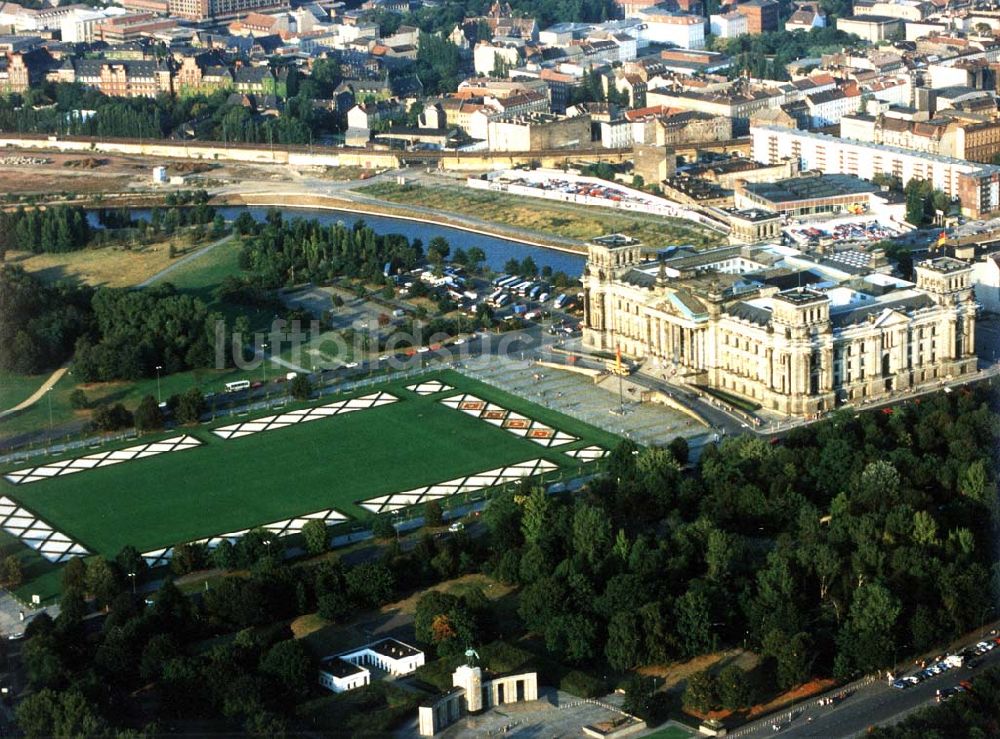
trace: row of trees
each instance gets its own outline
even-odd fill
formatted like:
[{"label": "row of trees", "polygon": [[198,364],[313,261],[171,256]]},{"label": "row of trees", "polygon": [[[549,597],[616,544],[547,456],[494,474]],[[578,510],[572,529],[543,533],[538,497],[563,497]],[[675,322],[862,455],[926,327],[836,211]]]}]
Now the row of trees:
[{"label": "row of trees", "polygon": [[42,209],[21,207],[14,211],[0,212],[0,260],[6,251],[15,249],[31,251],[35,253],[50,252],[66,252],[81,249],[90,242],[92,235],[86,212],[82,207],[61,205]]},{"label": "row of trees", "polygon": [[404,236],[397,234],[379,235],[360,220],[350,227],[340,223],[324,226],[316,220],[295,219],[287,223],[278,211],[272,209],[264,222],[259,224],[248,214],[241,214],[234,226],[244,237],[239,263],[245,274],[240,278],[244,284],[269,290],[308,281],[323,282],[339,277],[357,278],[371,282],[381,282],[386,264],[392,271],[413,269],[423,259],[423,247],[419,240],[410,241]]}]

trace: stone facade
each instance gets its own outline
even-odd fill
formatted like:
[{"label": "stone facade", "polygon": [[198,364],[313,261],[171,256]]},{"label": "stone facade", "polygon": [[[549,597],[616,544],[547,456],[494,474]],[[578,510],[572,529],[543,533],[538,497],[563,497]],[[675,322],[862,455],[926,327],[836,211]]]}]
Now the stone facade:
[{"label": "stone facade", "polygon": [[946,257],[918,263],[916,284],[877,275],[862,292],[858,281],[825,290],[807,288],[779,289],[769,277],[782,258],[765,247],[729,247],[659,263],[644,260],[638,243],[620,237],[592,242],[583,279],[585,312],[583,341],[586,346],[605,351],[620,350],[631,357],[673,363],[686,381],[747,398],[765,408],[791,415],[808,416],[848,403],[888,397],[892,392],[976,372],[974,339],[975,312],[970,265]]},{"label": "stone facade", "polygon": [[591,140],[591,119],[589,115],[567,117],[538,113],[530,113],[525,115],[496,117],[488,121],[488,146],[491,151],[534,151],[586,146]]}]

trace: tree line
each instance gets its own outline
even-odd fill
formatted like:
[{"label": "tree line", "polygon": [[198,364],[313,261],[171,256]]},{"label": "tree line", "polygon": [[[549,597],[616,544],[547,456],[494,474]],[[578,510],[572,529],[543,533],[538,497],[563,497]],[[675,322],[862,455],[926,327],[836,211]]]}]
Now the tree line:
[{"label": "tree line", "polygon": [[85,247],[91,240],[93,233],[89,224],[86,211],[80,206],[57,205],[45,208],[19,208],[13,211],[0,212],[0,260],[8,250],[24,250],[36,253],[56,253],[73,251]]},{"label": "tree line", "polygon": [[239,262],[244,274],[237,278],[228,278],[222,287],[225,292],[241,286],[267,290],[307,282],[325,282],[338,277],[354,278],[377,283],[383,281],[383,272],[387,264],[392,272],[411,269],[417,266],[423,257],[423,246],[419,239],[411,241],[399,234],[380,235],[360,220],[349,226],[340,223],[324,226],[316,220],[296,219],[287,222],[277,210],[270,210],[264,222],[258,223],[247,213],[242,213],[233,226],[244,237]]}]

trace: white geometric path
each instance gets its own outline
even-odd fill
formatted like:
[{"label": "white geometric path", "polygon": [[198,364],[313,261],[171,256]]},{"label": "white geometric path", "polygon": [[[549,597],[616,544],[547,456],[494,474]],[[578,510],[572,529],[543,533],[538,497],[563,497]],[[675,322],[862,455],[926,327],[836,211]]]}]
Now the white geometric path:
[{"label": "white geometric path", "polygon": [[[252,527],[263,529],[273,533],[278,537],[282,537],[301,532],[302,528],[311,520],[318,519],[329,525],[335,524],[348,518],[344,515],[332,509],[327,509],[292,518]],[[233,543],[252,529],[244,529],[212,537],[203,538],[189,543],[196,544],[205,544],[208,550],[213,550],[224,540]],[[173,553],[173,547],[168,547],[141,553],[150,568],[169,563]]]},{"label": "white geometric path", "polygon": [[556,430],[544,424],[470,394],[465,394],[443,399],[441,403],[499,427],[511,433],[528,439],[543,446],[550,447],[577,441],[577,437]]},{"label": "white geometric path", "polygon": [[4,478],[13,484],[25,484],[55,477],[79,472],[170,452],[181,451],[199,446],[201,442],[193,436],[186,435],[129,447],[120,450],[101,452],[76,458],[47,463],[36,467],[25,468],[4,474]]},{"label": "white geometric path", "polygon": [[223,439],[237,438],[255,433],[283,428],[295,424],[372,408],[397,402],[398,398],[387,392],[379,392],[360,397],[336,402],[320,406],[291,411],[285,413],[221,427],[212,431]]},{"label": "white geometric path", "polygon": [[588,446],[583,448],[562,452],[566,455],[584,461],[593,461],[604,458],[609,455],[609,451],[598,446]]},{"label": "white geometric path", "polygon": [[466,492],[471,492],[500,485],[507,482],[538,475],[544,472],[557,468],[556,464],[544,459],[534,459],[508,466],[406,491],[361,501],[360,506],[376,514],[388,511],[393,511],[412,505]]},{"label": "white geometric path", "polygon": [[83,546],[74,542],[66,535],[56,531],[28,510],[20,506],[13,500],[5,496],[0,496],[0,526],[8,533],[20,539],[22,543],[34,549],[50,562],[59,563],[76,556],[83,556],[89,553]]},{"label": "white geometric path", "polygon": [[422,396],[453,390],[453,387],[438,380],[430,380],[405,387],[408,390]]}]

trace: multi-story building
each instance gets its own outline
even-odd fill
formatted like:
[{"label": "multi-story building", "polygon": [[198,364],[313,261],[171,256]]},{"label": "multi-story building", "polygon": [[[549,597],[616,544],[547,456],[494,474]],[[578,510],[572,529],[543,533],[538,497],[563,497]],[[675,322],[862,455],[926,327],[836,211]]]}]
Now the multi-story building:
[{"label": "multi-story building", "polygon": [[709,19],[710,30],[713,36],[720,38],[733,38],[748,33],[748,17],[742,13],[735,11],[731,12],[711,15]]},{"label": "multi-story building", "polygon": [[747,17],[747,33],[756,34],[779,30],[780,10],[779,3],[774,0],[747,0],[736,6],[735,10]]},{"label": "multi-story building", "polygon": [[749,127],[749,120],[754,114],[767,109],[779,107],[783,101],[783,95],[779,90],[763,89],[750,89],[743,86],[719,92],[701,92],[663,89],[649,90],[646,95],[647,106],[657,105],[685,110],[691,110],[732,119],[732,135],[745,135]]},{"label": "multi-story building", "polygon": [[200,22],[205,21],[231,19],[254,11],[273,10],[286,10],[290,8],[289,0],[168,0],[168,13],[179,18]]},{"label": "multi-story building", "polygon": [[1000,118],[986,114],[949,109],[926,121],[905,120],[883,115],[852,115],[841,118],[841,137],[894,146],[976,162],[991,163],[1000,151]]},{"label": "multi-story building", "polygon": [[811,122],[812,127],[822,127],[837,123],[845,115],[856,112],[860,107],[862,96],[855,86],[851,89],[837,88],[808,95],[805,99]]},{"label": "multi-story building", "polygon": [[[674,364],[678,376],[693,384],[735,394],[783,414],[811,416],[846,403],[889,397],[893,392],[975,373],[975,309],[969,265],[947,257],[916,264],[916,284],[881,274],[860,275],[833,287],[828,278],[817,281],[823,263],[766,247],[729,247],[657,261],[644,258],[639,244],[623,236],[597,238],[589,247],[584,276],[584,345],[604,351],[618,350],[633,358]],[[798,271],[816,287],[781,288]]]},{"label": "multi-story building", "polygon": [[869,42],[875,44],[895,36],[903,31],[904,21],[898,18],[872,15],[856,15],[838,18],[836,26],[838,30],[856,35]]},{"label": "multi-story building", "polygon": [[648,43],[663,44],[679,47],[685,49],[703,49],[705,45],[705,17],[667,11],[661,6],[653,6],[642,11],[638,16],[646,27],[640,31],[641,38]]},{"label": "multi-story building", "polygon": [[548,114],[532,113],[513,117],[501,116],[493,117],[488,121],[487,134],[488,148],[492,151],[540,151],[587,145],[591,140],[591,121],[589,115],[565,117]]},{"label": "multi-story building", "polygon": [[904,183],[915,178],[932,182],[934,187],[959,200],[964,214],[976,218],[1000,209],[1000,167],[896,147],[840,138],[824,134],[770,126],[750,128],[753,145],[753,157],[758,161],[775,164],[787,158],[799,162],[803,170],[816,169],[828,174],[844,173],[870,180],[877,174],[895,175]]},{"label": "multi-story building", "polygon": [[60,81],[75,82],[98,90],[107,96],[132,97],[155,97],[161,93],[171,94],[173,90],[171,70],[169,64],[150,60],[75,59],[66,61],[57,71],[57,76]]},{"label": "multi-story building", "polygon": [[47,69],[52,65],[52,59],[45,50],[38,49],[22,52],[9,52],[4,55],[0,56],[0,94],[23,93],[33,86],[41,82]]}]

